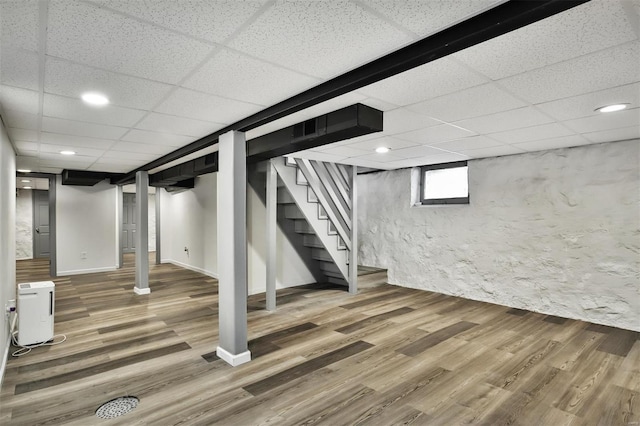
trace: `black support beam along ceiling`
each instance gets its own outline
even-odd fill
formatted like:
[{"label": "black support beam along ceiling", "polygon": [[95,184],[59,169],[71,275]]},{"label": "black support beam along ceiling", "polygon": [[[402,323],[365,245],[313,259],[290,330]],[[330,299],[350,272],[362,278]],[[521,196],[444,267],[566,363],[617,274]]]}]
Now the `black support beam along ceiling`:
[{"label": "black support beam along ceiling", "polygon": [[[359,103],[349,106],[247,141],[247,163],[254,163],[276,157],[362,135],[383,131],[383,112]],[[218,153],[216,152],[171,167],[150,176],[150,186],[172,188],[193,188],[193,178],[200,175],[218,171]]]},{"label": "black support beam along ceiling", "polygon": [[591,0],[510,0],[495,7],[398,50],[327,81],[195,141],[128,173],[116,183],[120,184],[129,183],[134,180],[136,171],[153,169],[215,144],[219,136],[232,130],[247,131],[341,95],[347,93],[441,58],[554,15]]}]

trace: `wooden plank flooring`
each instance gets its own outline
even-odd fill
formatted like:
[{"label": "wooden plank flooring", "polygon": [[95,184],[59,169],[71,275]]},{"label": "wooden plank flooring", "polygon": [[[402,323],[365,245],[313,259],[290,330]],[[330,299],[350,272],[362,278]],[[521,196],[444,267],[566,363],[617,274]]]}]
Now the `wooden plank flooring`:
[{"label": "wooden plank flooring", "polygon": [[[56,278],[56,333],[67,334],[67,342],[57,346],[37,348],[23,358],[10,358],[0,396],[0,425],[70,424],[75,425],[212,425],[311,425],[381,425],[404,424],[431,425],[481,424],[488,425],[640,425],[640,344],[639,333],[380,283],[380,273],[363,276],[364,288],[355,296],[330,285],[305,286],[278,291],[278,312],[266,313],[264,295],[249,297],[249,345],[254,360],[235,369],[217,358],[217,281],[174,265],[151,265],[150,295],[138,296],[133,293],[133,256],[128,255],[123,269],[114,272]],[[141,404],[132,412],[115,420],[100,420],[93,415],[101,403],[122,395],[138,396]],[[47,261],[18,261],[18,283],[48,279]]]}]

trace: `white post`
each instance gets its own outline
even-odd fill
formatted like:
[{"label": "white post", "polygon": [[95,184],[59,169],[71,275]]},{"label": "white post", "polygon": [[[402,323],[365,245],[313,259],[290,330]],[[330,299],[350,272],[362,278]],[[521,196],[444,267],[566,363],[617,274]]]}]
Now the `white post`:
[{"label": "white post", "polygon": [[147,171],[138,171],[136,174],[136,241],[135,258],[136,262],[135,269],[135,283],[134,292],[139,295],[150,294],[149,281],[148,236],[148,184],[149,180]]},{"label": "white post", "polygon": [[248,349],[247,332],[247,258],[246,215],[247,178],[246,173],[246,142],[244,133],[230,131],[219,137],[219,167],[217,183],[218,193],[218,220],[217,224],[219,279],[219,345],[216,352],[219,357],[234,367],[252,360]]},{"label": "white post", "polygon": [[276,270],[277,266],[276,259],[276,240],[277,218],[277,173],[271,159],[267,164],[266,195],[266,294],[266,309],[273,312],[276,308]]}]

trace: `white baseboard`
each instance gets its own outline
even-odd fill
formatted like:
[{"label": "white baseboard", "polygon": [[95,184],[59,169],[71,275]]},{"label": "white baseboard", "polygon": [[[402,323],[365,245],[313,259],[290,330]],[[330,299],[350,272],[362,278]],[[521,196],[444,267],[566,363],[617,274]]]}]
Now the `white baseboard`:
[{"label": "white baseboard", "polygon": [[139,295],[146,295],[151,293],[151,292],[150,288],[139,288],[134,286],[133,290],[135,291],[133,292]]},{"label": "white baseboard", "polygon": [[236,355],[232,354],[219,346],[218,346],[216,350],[216,355],[223,360],[232,366],[237,366],[249,362],[251,359],[251,355],[250,351],[246,351]]},{"label": "white baseboard", "polygon": [[17,320],[17,316],[14,312],[13,316],[13,320],[11,320],[11,316],[10,314],[9,333],[8,338],[6,344],[5,350],[2,357],[2,361],[0,367],[0,387],[1,389],[8,361],[8,357],[10,352],[12,332],[14,331]]},{"label": "white baseboard", "polygon": [[171,259],[161,259],[161,263],[169,263],[182,267],[186,269],[192,270],[216,279],[218,279],[219,278],[217,273],[211,272],[206,270],[202,268],[197,267],[181,262]]},{"label": "white baseboard", "polygon": [[113,267],[108,267],[88,269],[75,270],[63,271],[58,271],[56,275],[60,276],[77,275],[104,272],[108,272],[117,270],[117,266],[111,266]]},{"label": "white baseboard", "polygon": [[11,334],[9,334],[6,344],[5,350],[2,359],[2,363],[0,367],[0,388],[2,385],[6,369],[6,367],[10,350],[11,342]]}]

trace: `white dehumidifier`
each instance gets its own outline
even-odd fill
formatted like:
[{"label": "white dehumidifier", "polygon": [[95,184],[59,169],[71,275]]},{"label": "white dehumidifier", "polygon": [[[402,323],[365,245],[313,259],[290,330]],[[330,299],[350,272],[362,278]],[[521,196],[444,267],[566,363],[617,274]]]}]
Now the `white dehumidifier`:
[{"label": "white dehumidifier", "polygon": [[49,341],[54,337],[54,314],[55,284],[51,281],[44,281],[42,282],[22,283],[18,285],[18,343],[21,347]]}]

